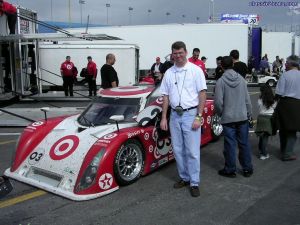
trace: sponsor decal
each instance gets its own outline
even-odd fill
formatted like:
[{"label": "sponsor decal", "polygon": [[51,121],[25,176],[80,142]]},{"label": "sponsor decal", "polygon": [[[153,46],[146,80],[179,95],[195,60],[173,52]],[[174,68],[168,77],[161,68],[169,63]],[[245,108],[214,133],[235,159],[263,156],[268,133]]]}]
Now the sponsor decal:
[{"label": "sponsor decal", "polygon": [[97,141],[99,142],[109,144],[112,142],[109,140],[105,140],[101,139]]},{"label": "sponsor decal", "polygon": [[66,66],[68,70],[71,70],[72,69],[72,65],[68,64],[66,65],[68,66]]},{"label": "sponsor decal", "polygon": [[112,185],[113,181],[113,178],[111,174],[107,173],[104,174],[103,173],[99,179],[99,187],[104,190],[105,190],[109,189]]},{"label": "sponsor decal", "polygon": [[168,162],[168,157],[165,157],[163,158],[158,161],[158,165],[160,166]]},{"label": "sponsor decal", "polygon": [[207,119],[207,124],[210,124],[211,122],[211,116],[208,116]]},{"label": "sponsor decal", "polygon": [[163,97],[162,96],[156,99],[156,103],[161,104],[159,105],[163,104]]},{"label": "sponsor decal", "polygon": [[45,123],[42,121],[38,121],[31,124],[33,125],[31,126],[35,127],[43,125]]},{"label": "sponsor decal", "polygon": [[79,139],[77,136],[73,135],[69,135],[62,138],[55,142],[55,143],[51,148],[49,154],[52,160],[61,160],[68,157],[69,156],[75,151],[79,144]]},{"label": "sponsor decal", "polygon": [[141,130],[133,131],[135,132],[130,132],[126,135],[128,135],[128,138],[130,138],[137,135],[145,133],[144,132],[144,131],[142,128]]},{"label": "sponsor decal", "polygon": [[106,139],[106,140],[115,138],[117,135],[117,133],[112,133],[108,134],[102,137],[105,139]]},{"label": "sponsor decal", "polygon": [[40,161],[43,157],[45,153],[44,154],[44,149],[40,148],[30,154],[29,159],[28,157],[28,162],[30,165],[34,165],[40,162]]},{"label": "sponsor decal", "polygon": [[169,155],[169,160],[173,160],[175,158],[173,154]]},{"label": "sponsor decal", "polygon": [[149,152],[152,153],[154,148],[153,145],[150,145],[149,148]]},{"label": "sponsor decal", "polygon": [[214,105],[212,103],[211,108],[212,112],[214,109]]},{"label": "sponsor decal", "polygon": [[209,112],[208,111],[207,107],[205,107],[204,110],[205,113]]}]

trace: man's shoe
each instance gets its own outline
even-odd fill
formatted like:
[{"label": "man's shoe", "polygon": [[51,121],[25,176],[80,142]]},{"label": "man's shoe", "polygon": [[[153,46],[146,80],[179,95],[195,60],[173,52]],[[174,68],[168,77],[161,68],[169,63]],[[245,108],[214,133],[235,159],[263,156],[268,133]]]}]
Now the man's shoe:
[{"label": "man's shoe", "polygon": [[191,196],[194,197],[199,197],[200,195],[199,187],[197,186],[191,186],[190,188]]},{"label": "man's shoe", "polygon": [[222,170],[220,170],[219,169],[218,174],[225,177],[234,178],[236,177],[236,173],[234,172],[229,172],[231,173],[226,172],[223,168]]},{"label": "man's shoe", "polygon": [[260,160],[264,160],[269,158],[270,157],[269,154],[263,155],[262,153],[259,157]]},{"label": "man's shoe", "polygon": [[297,159],[297,157],[295,156],[291,156],[289,157],[282,157],[282,161],[292,161]]},{"label": "man's shoe", "polygon": [[244,170],[243,172],[243,176],[246,177],[250,177],[253,173],[253,171],[251,170]]},{"label": "man's shoe", "polygon": [[190,182],[182,180],[181,180],[177,182],[172,186],[176,189],[177,189],[181,188],[190,184]]}]

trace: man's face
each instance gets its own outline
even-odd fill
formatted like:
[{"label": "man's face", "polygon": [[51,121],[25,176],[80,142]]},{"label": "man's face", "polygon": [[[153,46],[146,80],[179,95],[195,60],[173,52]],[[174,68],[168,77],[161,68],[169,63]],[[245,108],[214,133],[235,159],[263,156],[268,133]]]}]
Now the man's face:
[{"label": "man's face", "polygon": [[172,51],[172,56],[174,60],[175,63],[180,63],[178,64],[185,62],[186,60],[187,55],[187,51],[182,48],[178,50],[174,49]]},{"label": "man's face", "polygon": [[71,58],[69,57],[67,57],[66,60],[68,62],[70,62]]},{"label": "man's face", "polygon": [[196,51],[194,51],[192,55],[193,59],[195,60],[199,58],[200,52]]},{"label": "man's face", "polygon": [[159,64],[160,63],[160,59],[156,59],[156,64]]},{"label": "man's face", "polygon": [[114,55],[111,59],[111,65],[114,65],[116,61],[116,59]]}]

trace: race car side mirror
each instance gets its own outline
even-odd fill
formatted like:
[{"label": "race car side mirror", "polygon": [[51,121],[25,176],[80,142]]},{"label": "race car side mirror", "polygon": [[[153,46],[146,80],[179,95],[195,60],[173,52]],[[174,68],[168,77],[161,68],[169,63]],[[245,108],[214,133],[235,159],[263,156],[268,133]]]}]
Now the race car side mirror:
[{"label": "race car side mirror", "polygon": [[119,128],[118,123],[119,121],[123,121],[124,119],[124,115],[114,115],[112,116],[108,119],[115,121],[116,123],[117,129],[119,133]]},{"label": "race car side mirror", "polygon": [[44,112],[45,118],[46,122],[47,120],[47,112],[51,110],[50,109],[49,107],[42,107],[40,110]]}]

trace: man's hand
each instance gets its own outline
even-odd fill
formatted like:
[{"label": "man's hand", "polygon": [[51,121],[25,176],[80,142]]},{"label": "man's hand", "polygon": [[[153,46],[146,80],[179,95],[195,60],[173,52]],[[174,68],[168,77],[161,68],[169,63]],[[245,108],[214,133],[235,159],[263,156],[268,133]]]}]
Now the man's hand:
[{"label": "man's hand", "polygon": [[165,119],[161,119],[160,126],[161,129],[165,131],[169,130],[168,129],[168,123],[166,117]]},{"label": "man's hand", "polygon": [[196,119],[196,117],[192,125],[192,129],[195,130],[199,129],[201,126],[201,117],[200,119]]}]

